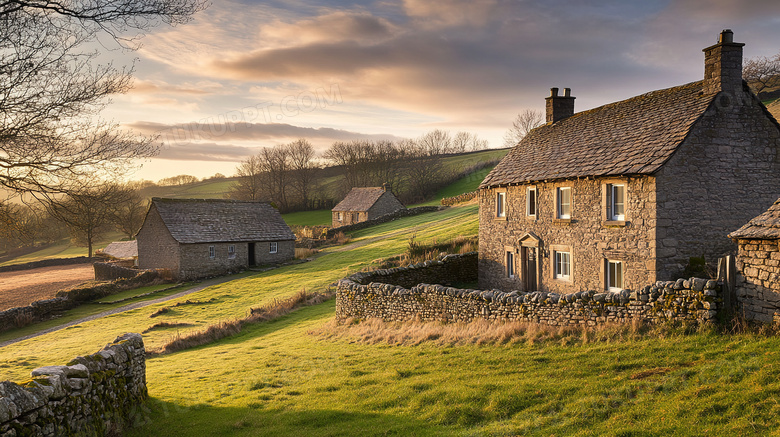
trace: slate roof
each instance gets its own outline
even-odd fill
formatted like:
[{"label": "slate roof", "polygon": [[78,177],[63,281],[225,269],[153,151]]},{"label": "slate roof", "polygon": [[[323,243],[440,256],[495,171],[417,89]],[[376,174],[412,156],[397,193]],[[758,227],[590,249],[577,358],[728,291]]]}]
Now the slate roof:
[{"label": "slate roof", "polygon": [[138,257],[137,243],[136,239],[131,241],[127,241],[113,242],[107,245],[101,252],[112,257],[121,259],[124,258],[133,258]]},{"label": "slate roof", "polygon": [[768,210],[753,219],[736,231],[729,234],[729,238],[742,239],[780,239],[780,199],[778,199]]},{"label": "slate roof", "polygon": [[384,188],[380,187],[361,187],[357,188],[352,188],[350,192],[346,195],[344,199],[335,206],[331,211],[366,211],[372,207],[385,192]]},{"label": "slate roof", "polygon": [[703,94],[703,80],[684,85],[652,92],[578,113],[552,124],[544,125],[533,130],[486,176],[479,188],[484,188],[517,183],[592,176],[609,176],[635,174],[651,174],[660,169],[686,137],[692,126],[703,114],[714,99],[715,94]]},{"label": "slate roof", "polygon": [[231,242],[250,242],[295,240],[294,235],[277,210],[266,203],[261,202],[218,199],[175,199],[153,198],[152,202],[173,238],[180,243]]}]

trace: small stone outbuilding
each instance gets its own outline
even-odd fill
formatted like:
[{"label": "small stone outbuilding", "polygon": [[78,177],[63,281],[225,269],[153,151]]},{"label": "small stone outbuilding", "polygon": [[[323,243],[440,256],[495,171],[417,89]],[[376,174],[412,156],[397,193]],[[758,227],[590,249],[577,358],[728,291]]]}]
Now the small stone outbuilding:
[{"label": "small stone outbuilding", "polygon": [[738,243],[738,252],[736,262],[737,273],[736,280],[736,295],[741,313],[747,320],[753,320],[763,322],[780,322],[780,198],[768,210],[754,218],[741,228],[728,235]]},{"label": "small stone outbuilding", "polygon": [[742,79],[742,44],[734,42],[731,30],[724,30],[716,44],[704,49],[704,80],[651,92],[575,114],[574,98],[568,88],[560,96],[556,87],[546,99],[547,123],[531,131],[486,177],[480,187],[479,288],[566,293],[588,290],[638,289],[661,280],[674,279],[695,256],[712,262],[737,248],[727,234],[763,211],[780,196],[780,125]]},{"label": "small stone outbuilding", "polygon": [[175,199],[153,198],[143,224],[136,236],[140,269],[163,268],[170,270],[177,279],[187,279],[219,275],[242,270],[252,266],[283,262],[295,257],[295,236],[276,209],[264,202],[215,199]]},{"label": "small stone outbuilding", "polygon": [[400,210],[406,209],[404,205],[399,201],[393,193],[385,187],[365,187],[353,188],[342,201],[337,204],[332,210],[332,227],[340,227],[366,221]]},{"label": "small stone outbuilding", "polygon": [[129,241],[121,241],[109,243],[105,248],[99,252],[110,258],[120,260],[131,260],[135,266],[137,263],[138,255],[137,240],[133,240]]}]

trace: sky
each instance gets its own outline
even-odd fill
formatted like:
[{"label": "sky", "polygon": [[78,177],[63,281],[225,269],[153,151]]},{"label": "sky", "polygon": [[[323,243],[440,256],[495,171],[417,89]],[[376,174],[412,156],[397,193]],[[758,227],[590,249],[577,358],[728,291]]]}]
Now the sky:
[{"label": "sky", "polygon": [[142,162],[131,178],[152,180],[182,174],[206,177],[219,173],[232,176],[239,162],[263,148],[306,138],[321,152],[336,141],[414,138],[434,129],[471,132],[489,141],[490,147],[503,147],[503,136],[517,114],[526,109],[542,111],[551,87],[572,88],[576,112],[655,90],[703,79],[703,48],[715,43],[721,29],[733,29],[735,41],[745,43],[745,57],[770,56],[780,52],[780,3],[776,0],[448,0],[306,1],[217,0],[186,25],[154,28],[143,37],[141,49],[130,53],[107,52],[118,63],[134,64],[134,89],[116,97],[102,115],[140,133],[159,136],[160,154]]}]

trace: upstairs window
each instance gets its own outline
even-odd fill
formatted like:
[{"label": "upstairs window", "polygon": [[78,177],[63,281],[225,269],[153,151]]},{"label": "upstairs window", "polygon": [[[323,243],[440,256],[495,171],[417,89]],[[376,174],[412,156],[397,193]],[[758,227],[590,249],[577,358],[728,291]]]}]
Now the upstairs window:
[{"label": "upstairs window", "polygon": [[625,221],[625,184],[607,184],[607,219],[614,221]]},{"label": "upstairs window", "polygon": [[557,190],[557,218],[562,219],[571,219],[571,187],[558,187]]},{"label": "upstairs window", "polygon": [[216,255],[216,253],[215,246],[211,245],[213,246],[209,246],[209,258],[214,259]]},{"label": "upstairs window", "polygon": [[571,273],[571,256],[570,252],[555,251],[555,271],[554,271],[556,279],[569,280]]},{"label": "upstairs window", "polygon": [[618,292],[624,289],[624,282],[623,277],[624,269],[624,265],[622,261],[607,260],[607,273],[606,277],[607,281],[606,288],[610,291],[614,292]]},{"label": "upstairs window", "polygon": [[537,192],[536,187],[528,187],[526,194],[526,215],[530,217],[536,217],[537,213]]},{"label": "upstairs window", "polygon": [[496,217],[502,218],[506,216],[506,192],[498,192],[496,195]]},{"label": "upstairs window", "polygon": [[278,252],[278,243],[276,242],[270,242],[270,244],[269,253],[274,254]]},{"label": "upstairs window", "polygon": [[230,259],[234,259],[236,256],[235,245],[229,245],[228,248],[228,258]]}]

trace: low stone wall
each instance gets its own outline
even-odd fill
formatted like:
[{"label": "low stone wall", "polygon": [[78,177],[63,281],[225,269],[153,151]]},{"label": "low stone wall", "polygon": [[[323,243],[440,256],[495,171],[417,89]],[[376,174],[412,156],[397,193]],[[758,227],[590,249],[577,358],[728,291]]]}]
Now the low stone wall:
[{"label": "low stone wall", "polygon": [[392,284],[409,288],[421,283],[433,283],[447,285],[460,283],[475,282],[477,278],[478,252],[470,252],[462,255],[450,254],[435,260],[430,260],[404,267],[377,270],[369,272],[359,272],[354,274],[347,279],[358,284],[364,285],[375,282]]},{"label": "low stone wall", "polygon": [[132,260],[128,261],[120,260],[121,261],[101,262],[97,262],[93,263],[93,266],[95,274],[95,280],[102,281],[106,280],[111,281],[118,279],[127,279],[135,277],[143,271],[141,270],[131,268],[132,264]]},{"label": "low stone wall", "polygon": [[[386,321],[402,321],[416,318],[425,321],[448,321],[467,322],[478,319],[534,322],[552,325],[592,325],[610,322],[629,322],[637,318],[653,323],[673,321],[698,322],[712,322],[716,321],[721,284],[715,281],[697,278],[665,282],[660,281],[637,292],[628,291],[601,293],[586,291],[564,295],[542,292],[527,293],[516,291],[458,289],[441,285],[420,284],[409,288],[393,283],[395,276],[375,273],[371,275],[360,274],[338,281],[336,300],[336,317],[341,320],[349,318],[380,318]],[[424,276],[426,271],[440,268],[439,264],[433,262],[430,266],[416,267],[415,279]],[[438,261],[445,264],[462,262],[456,258]],[[402,278],[401,282],[408,286],[409,282]]]},{"label": "low stone wall", "polygon": [[326,234],[326,238],[331,238],[339,232],[350,232],[366,228],[375,225],[395,220],[404,217],[412,216],[424,213],[437,211],[442,208],[438,206],[423,206],[407,209],[399,210],[392,213],[383,215],[377,218],[358,223],[329,229]]},{"label": "low stone wall", "polygon": [[0,312],[0,332],[25,326],[40,321],[47,320],[64,311],[78,306],[83,303],[104,297],[122,290],[147,284],[161,278],[162,273],[155,270],[144,270],[133,278],[116,280],[111,282],[83,287],[77,287],[57,292],[55,298],[37,301],[25,307],[16,307]]},{"label": "low stone wall", "polygon": [[442,198],[440,202],[442,206],[450,206],[475,199],[478,195],[480,191],[473,191],[471,192],[465,193],[455,196],[450,197]]},{"label": "low stone wall", "polygon": [[82,264],[94,261],[94,258],[82,256],[83,257],[59,258],[46,259],[27,263],[4,266],[0,267],[0,272],[27,270],[37,268],[54,266],[67,265]]},{"label": "low stone wall", "polygon": [[144,344],[141,335],[130,333],[121,336],[98,352],[89,356],[76,358],[64,366],[48,366],[33,370],[31,379],[19,385],[10,381],[0,382],[0,436],[76,436],[119,435],[123,429],[143,420],[141,407],[147,396]]}]

